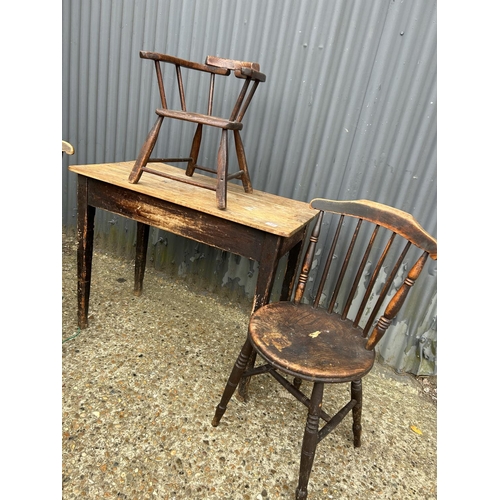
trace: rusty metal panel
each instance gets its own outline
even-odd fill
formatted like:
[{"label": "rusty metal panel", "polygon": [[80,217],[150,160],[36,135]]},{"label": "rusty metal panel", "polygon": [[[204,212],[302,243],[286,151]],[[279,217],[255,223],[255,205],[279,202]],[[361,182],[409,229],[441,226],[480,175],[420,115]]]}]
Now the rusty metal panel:
[{"label": "rusty metal panel", "polygon": [[[62,137],[75,145],[76,155],[63,158],[63,165],[109,162],[135,159],[152,123],[159,100],[152,66],[139,58],[139,50],[155,50],[202,62],[208,54],[259,62],[268,80],[260,86],[244,121],[243,138],[254,188],[305,201],[318,197],[345,199],[368,198],[411,212],[429,232],[437,236],[436,149],[436,2],[399,0],[251,0],[152,0],[119,2],[112,0],[62,0]],[[182,276],[193,276],[209,288],[251,298],[258,265],[154,229],[150,241],[151,266]],[[415,291],[413,324],[393,326],[387,337],[393,340],[380,344],[379,355],[395,369],[424,374],[436,373],[436,274],[433,266],[424,285]],[[115,215],[97,211],[96,234],[109,248],[126,257],[133,255],[136,225]],[[76,176],[63,169],[63,226],[71,231],[76,226]],[[190,127],[184,126],[161,134],[157,148],[177,154],[179,145],[189,145]],[[201,153],[202,161],[209,165],[217,153],[215,144],[204,143]],[[196,80],[188,92],[195,97],[200,94]]]}]

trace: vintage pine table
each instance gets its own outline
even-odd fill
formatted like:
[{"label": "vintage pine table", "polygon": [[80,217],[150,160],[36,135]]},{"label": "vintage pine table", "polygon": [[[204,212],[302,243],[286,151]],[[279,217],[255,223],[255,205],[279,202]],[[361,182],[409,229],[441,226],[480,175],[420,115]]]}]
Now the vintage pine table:
[{"label": "vintage pine table", "polygon": [[[240,185],[228,183],[227,207],[224,211],[216,208],[212,190],[155,175],[143,175],[139,183],[131,184],[128,180],[134,161],[125,162],[68,166],[69,170],[77,174],[78,236],[77,268],[78,276],[78,326],[82,329],[87,328],[90,292],[95,210],[99,208],[135,220],[137,224],[134,294],[140,295],[142,291],[149,231],[151,226],[257,261],[259,268],[253,307],[253,311],[268,303],[279,260],[288,253],[287,265],[281,292],[281,299],[289,298],[297,269],[298,259],[309,222],[318,214],[305,203],[259,191],[246,194]],[[182,180],[185,174],[183,169],[159,163],[152,166]],[[216,183],[215,179],[199,174],[194,174],[198,183]]]}]

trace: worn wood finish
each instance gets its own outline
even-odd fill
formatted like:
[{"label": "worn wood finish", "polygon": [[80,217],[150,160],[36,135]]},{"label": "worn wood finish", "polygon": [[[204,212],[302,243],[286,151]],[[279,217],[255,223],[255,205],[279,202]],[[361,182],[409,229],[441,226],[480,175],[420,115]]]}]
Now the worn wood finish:
[{"label": "worn wood finish", "polygon": [[181,111],[165,109],[156,109],[156,114],[160,116],[170,118],[192,122],[228,130],[241,130],[244,124],[222,118],[214,117],[209,115],[197,113],[193,113]]},{"label": "worn wood finish", "polygon": [[[228,183],[228,198],[231,204],[225,211],[218,210],[207,190],[158,176],[148,176],[139,184],[129,184],[128,177],[133,161],[108,164],[78,165],[69,166],[69,170],[78,174],[78,322],[81,329],[88,325],[88,306],[90,294],[92,249],[95,208],[100,208],[134,220],[138,222],[134,292],[139,295],[142,291],[149,225],[258,261],[259,267],[253,309],[256,310],[268,302],[279,260],[288,253],[288,262],[281,294],[282,300],[289,297],[302,244],[308,224],[318,214],[305,203],[258,191],[249,196],[245,195],[238,186]],[[156,165],[174,177],[184,176],[183,170],[169,165]],[[217,180],[198,174],[193,174],[201,183],[214,184]]]},{"label": "worn wood finish", "polygon": [[329,383],[345,382],[359,379],[368,373],[372,367],[375,359],[374,352],[365,349],[366,341],[361,328],[353,328],[352,321],[342,320],[340,316],[330,314],[324,309],[315,309],[311,305],[288,302],[278,302],[267,305],[255,312],[250,321],[249,330],[250,339],[260,355],[269,363],[289,375],[311,381],[320,380]]},{"label": "worn wood finish", "polygon": [[202,64],[166,54],[148,51],[140,51],[140,58],[173,64],[173,65],[195,70],[226,76],[230,74],[230,68],[223,66],[216,68],[216,65],[212,65]]},{"label": "worn wood finish", "polygon": [[[216,206],[220,209],[227,209],[227,182],[232,179],[241,180],[245,193],[253,193],[243,145],[239,131],[243,128],[242,120],[259,84],[266,81],[266,75],[260,72],[260,67],[258,63],[233,60],[207,55],[206,64],[201,64],[165,54],[145,51],[140,51],[140,57],[154,61],[161,103],[161,108],[156,109],[157,118],[144,143],[129,175],[129,183],[137,184],[144,172],[164,176],[166,175],[147,165],[151,163],[171,163],[186,162],[185,177],[182,182],[210,189],[216,191]],[[191,145],[190,157],[162,158],[151,158],[164,118],[191,122],[198,124]],[[236,77],[245,80],[229,117],[212,116],[215,84],[215,76],[229,76],[233,72]],[[182,69],[200,71],[210,74],[208,90],[207,113],[201,113],[189,108],[186,101]],[[197,164],[199,150],[203,135],[203,126],[215,127],[221,129],[221,138],[215,168]],[[160,63],[166,63],[174,66],[181,106],[180,110],[168,108],[162,69]],[[228,170],[228,130],[233,131],[239,170],[229,174]],[[213,174],[217,179],[215,186],[208,186],[191,179],[195,170]]]},{"label": "worn wood finish", "polygon": [[318,430],[319,428],[320,411],[322,404],[324,386],[324,382],[315,382],[313,388],[304,433],[300,464],[299,481],[296,491],[296,499],[305,500],[307,497],[307,487],[315,455],[316,447],[319,440]]},{"label": "worn wood finish", "polygon": [[[411,288],[421,273],[428,258],[437,259],[437,243],[410,214],[381,204],[365,200],[345,201],[314,199],[310,206],[320,211],[310,237],[298,278],[293,299],[265,305],[253,313],[250,319],[247,339],[234,367],[212,422],[214,426],[218,425],[238,384],[247,388],[250,377],[268,372],[309,410],[304,434],[296,499],[307,499],[307,488],[317,444],[325,437],[352,411],[354,447],[361,446],[362,384],[362,379],[372,368],[375,358],[375,347],[402,306]],[[317,286],[312,288],[311,304],[304,303],[304,295],[310,280],[310,271],[319,262],[317,248],[326,211],[338,215],[338,222],[321,269],[316,273]],[[324,383],[351,383],[350,399],[343,408],[331,417],[321,408]],[[409,271],[397,288],[396,292],[392,292],[402,265],[406,263],[412,244],[423,251],[414,264],[408,264]],[[314,382],[311,399],[300,391],[301,379]],[[388,269],[384,284],[379,282],[381,268]],[[254,368],[255,356],[261,357],[265,363]],[[357,310],[351,311],[356,296],[361,299]],[[360,326],[361,318],[367,318],[366,326]],[[284,376],[293,377],[293,384],[287,381]],[[354,225],[347,224],[349,217],[354,219]],[[321,418],[326,422],[320,429],[319,422]],[[387,298],[388,305],[380,311]],[[371,314],[365,312],[369,307]]]}]

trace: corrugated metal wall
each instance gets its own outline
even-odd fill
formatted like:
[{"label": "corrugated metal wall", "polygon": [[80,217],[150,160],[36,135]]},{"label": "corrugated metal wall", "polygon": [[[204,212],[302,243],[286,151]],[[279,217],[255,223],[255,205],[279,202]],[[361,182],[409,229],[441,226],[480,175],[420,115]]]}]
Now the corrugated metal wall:
[{"label": "corrugated metal wall", "polygon": [[[76,147],[76,155],[63,159],[63,165],[134,160],[153,122],[159,101],[152,64],[139,58],[139,49],[158,51],[201,62],[208,54],[259,62],[268,80],[260,86],[244,121],[243,138],[254,188],[304,201],[317,197],[344,199],[367,198],[396,206],[412,213],[433,235],[437,234],[436,206],[436,2],[425,0],[208,0],[63,0],[62,34],[63,96],[62,136]],[[164,271],[203,281],[209,288],[246,297],[253,296],[257,264],[152,228],[150,247],[151,264]],[[430,263],[408,306],[413,314],[410,322],[394,322],[379,350],[382,359],[398,370],[421,374],[436,374],[436,263]],[[96,222],[97,238],[121,255],[133,256],[135,224],[112,214],[98,211]],[[74,230],[76,219],[76,177],[63,168],[63,228]],[[188,146],[191,132],[186,126],[159,137],[157,149],[176,155],[179,143]],[[218,145],[205,143],[201,153],[206,164],[212,163]],[[196,81],[189,95],[199,94]]]}]

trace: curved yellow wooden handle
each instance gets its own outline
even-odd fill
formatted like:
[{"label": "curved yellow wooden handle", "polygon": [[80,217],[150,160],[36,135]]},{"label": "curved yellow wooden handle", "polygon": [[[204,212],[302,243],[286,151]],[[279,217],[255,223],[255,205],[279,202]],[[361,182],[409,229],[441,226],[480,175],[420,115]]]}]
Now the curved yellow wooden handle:
[{"label": "curved yellow wooden handle", "polygon": [[70,143],[63,140],[62,143],[62,152],[67,154],[69,155],[73,155],[75,151],[73,146]]}]

